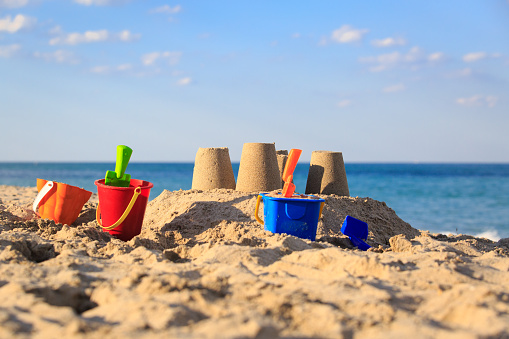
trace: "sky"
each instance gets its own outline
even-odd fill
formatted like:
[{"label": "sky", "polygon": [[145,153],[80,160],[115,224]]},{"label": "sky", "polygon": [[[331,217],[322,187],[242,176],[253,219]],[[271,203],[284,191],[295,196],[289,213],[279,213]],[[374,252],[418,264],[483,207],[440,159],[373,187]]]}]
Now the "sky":
[{"label": "sky", "polygon": [[302,148],[301,161],[309,161],[312,150],[342,151],[345,162],[509,162],[509,0],[385,1],[302,1],[231,0],[227,1],[91,0],[0,0],[0,161],[115,161],[116,145],[123,144],[133,148],[131,160],[164,162],[193,161],[199,147],[228,147],[232,161],[240,161],[243,144],[249,142],[276,143],[276,149]]}]

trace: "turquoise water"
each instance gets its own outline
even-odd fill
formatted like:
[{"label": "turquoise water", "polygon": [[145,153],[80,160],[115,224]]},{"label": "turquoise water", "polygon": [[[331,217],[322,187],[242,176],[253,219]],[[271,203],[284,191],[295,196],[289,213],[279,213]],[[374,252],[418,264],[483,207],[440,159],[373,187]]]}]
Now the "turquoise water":
[{"label": "turquoise water", "polygon": [[[495,239],[509,237],[509,164],[345,164],[351,196],[368,197],[385,202],[404,220],[410,223],[413,227],[443,233],[482,235]],[[0,163],[0,185],[35,186],[37,178],[63,182],[97,192],[94,181],[104,177],[106,171],[114,169],[114,163]],[[193,163],[130,163],[128,170],[132,177],[149,181],[154,184],[151,194],[151,199],[157,197],[164,189],[173,190],[186,190],[191,188],[193,170]],[[293,174],[297,192],[303,193],[305,189],[309,164],[299,164]],[[238,164],[233,164],[235,174],[238,170]]]}]

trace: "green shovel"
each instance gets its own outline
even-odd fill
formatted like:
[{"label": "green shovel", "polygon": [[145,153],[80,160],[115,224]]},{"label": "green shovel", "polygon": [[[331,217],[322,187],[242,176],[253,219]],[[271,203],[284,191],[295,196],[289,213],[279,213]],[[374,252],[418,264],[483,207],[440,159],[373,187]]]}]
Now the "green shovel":
[{"label": "green shovel", "polygon": [[105,178],[105,184],[107,185],[119,187],[129,187],[131,177],[130,174],[126,174],[124,173],[126,169],[132,153],[132,149],[127,146],[121,145],[117,145],[117,153],[115,171],[107,171]]}]

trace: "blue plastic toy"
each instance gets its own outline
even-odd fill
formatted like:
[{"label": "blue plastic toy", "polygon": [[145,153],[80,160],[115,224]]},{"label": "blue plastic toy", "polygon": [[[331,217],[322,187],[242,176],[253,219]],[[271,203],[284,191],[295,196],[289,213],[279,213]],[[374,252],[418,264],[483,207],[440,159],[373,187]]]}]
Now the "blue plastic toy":
[{"label": "blue plastic toy", "polygon": [[363,240],[367,240],[368,234],[368,224],[360,220],[347,215],[340,231],[345,235],[349,236],[350,239],[353,245],[364,251],[365,251],[372,247]]},{"label": "blue plastic toy", "polygon": [[[268,196],[264,193],[260,193],[257,199],[255,210],[255,215],[256,219],[260,224],[264,225],[264,229],[273,233],[284,233],[305,239],[315,241],[316,237],[318,221],[321,215],[325,200],[318,198],[313,199],[305,198],[304,199],[294,198],[274,197]],[[264,208],[264,220],[260,219],[258,215],[260,203],[263,200]]]}]

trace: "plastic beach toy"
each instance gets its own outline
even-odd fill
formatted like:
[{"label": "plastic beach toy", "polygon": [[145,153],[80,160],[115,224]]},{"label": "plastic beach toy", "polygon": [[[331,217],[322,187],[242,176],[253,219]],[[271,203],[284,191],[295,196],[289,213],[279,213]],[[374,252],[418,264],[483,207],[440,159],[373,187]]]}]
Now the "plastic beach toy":
[{"label": "plastic beach toy", "polygon": [[33,206],[33,210],[42,218],[54,220],[55,222],[70,225],[76,220],[84,205],[89,199],[92,193],[81,188],[54,181],[49,181],[37,178],[37,189],[39,192],[34,201]]},{"label": "plastic beach toy", "polygon": [[147,181],[131,179],[129,187],[118,187],[105,184],[105,179],[95,181],[98,191],[99,203],[96,212],[96,221],[103,229],[120,240],[127,241],[141,233],[144,216],[151,189],[154,185]]},{"label": "plastic beach toy", "polygon": [[371,246],[367,244],[364,240],[367,240],[368,234],[368,224],[360,220],[347,215],[341,229],[341,232],[349,237],[353,245],[364,251],[368,250]]},{"label": "plastic beach toy", "polygon": [[292,181],[293,179],[293,173],[295,169],[297,163],[302,152],[302,150],[298,149],[291,149],[289,153],[285,168],[283,172],[282,178],[285,183],[283,188],[282,195],[287,198],[292,196],[295,190],[295,186]]},{"label": "plastic beach toy", "polygon": [[128,187],[130,183],[131,176],[125,173],[128,163],[132,154],[132,149],[127,146],[119,145],[117,147],[117,151],[116,164],[115,171],[107,171],[105,178],[105,184],[110,186],[123,187]]},{"label": "plastic beach toy", "polygon": [[[268,196],[267,193],[260,193],[258,196],[255,209],[255,217],[258,222],[263,225],[265,230],[275,233],[284,233],[298,237],[314,241],[316,237],[317,227],[318,221],[321,215],[325,200],[313,197],[311,198],[285,198],[281,195],[277,197]],[[264,220],[260,219],[258,215],[260,203],[263,199]]]}]

